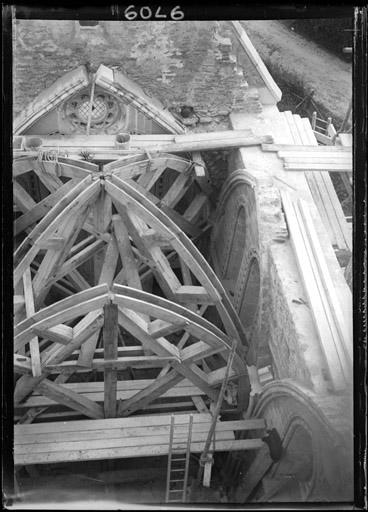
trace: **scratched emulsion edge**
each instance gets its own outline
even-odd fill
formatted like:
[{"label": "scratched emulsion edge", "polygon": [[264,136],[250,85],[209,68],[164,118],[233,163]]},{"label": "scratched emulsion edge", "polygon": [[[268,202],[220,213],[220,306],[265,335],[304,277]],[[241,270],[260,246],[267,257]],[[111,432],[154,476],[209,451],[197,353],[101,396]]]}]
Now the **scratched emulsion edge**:
[{"label": "scratched emulsion edge", "polygon": [[367,7],[356,7],[354,19],[354,54],[353,77],[353,113],[354,183],[354,221],[353,254],[354,346],[354,417],[355,443],[354,447],[355,463],[355,505],[360,508],[367,509],[367,471],[366,466],[367,444],[366,434],[367,430],[367,412],[366,408],[367,394],[367,266],[367,138],[367,123],[368,119],[367,100],[367,67],[368,63],[367,54]]},{"label": "scratched emulsion edge", "polygon": [[2,4],[2,81],[1,85],[2,101],[2,147],[1,156],[2,160],[1,177],[2,212],[1,223],[1,259],[2,263],[1,272],[2,285],[1,290],[2,333],[1,364],[1,403],[2,411],[1,415],[2,431],[2,504],[5,510],[14,503],[14,481],[13,476],[14,472],[13,455],[13,399],[12,395],[13,383],[12,356],[13,350],[12,335],[13,302],[11,298],[13,293],[12,272],[12,196],[11,192],[12,186],[11,154],[12,134],[12,28],[15,15],[15,6]]}]

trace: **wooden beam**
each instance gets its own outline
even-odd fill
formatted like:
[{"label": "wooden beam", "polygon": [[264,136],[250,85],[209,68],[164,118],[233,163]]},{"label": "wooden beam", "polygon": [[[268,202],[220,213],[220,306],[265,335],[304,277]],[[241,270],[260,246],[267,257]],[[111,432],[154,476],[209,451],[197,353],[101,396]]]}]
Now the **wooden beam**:
[{"label": "wooden beam", "polygon": [[[301,215],[307,229],[309,239],[312,249],[314,257],[318,266],[324,290],[328,298],[328,302],[332,312],[339,336],[339,340],[342,346],[339,350],[341,360],[345,358],[347,362],[342,363],[347,376],[351,376],[353,361],[353,341],[352,320],[347,312],[342,310],[338,300],[336,290],[330,274],[328,266],[323,254],[322,248],[308,208],[307,203],[299,199],[298,202]],[[348,290],[348,301],[351,297],[350,293]]]},{"label": "wooden beam", "polygon": [[190,380],[198,387],[203,390],[205,394],[213,400],[216,400],[218,396],[218,391],[214,389],[207,383],[206,379],[206,375],[194,364],[188,366],[184,363],[171,362],[172,368]]},{"label": "wooden beam", "polygon": [[[64,422],[44,423],[32,425],[21,425],[15,427],[20,440],[26,435],[52,435],[56,432],[60,435],[64,435],[64,433],[77,432],[94,432],[107,429],[122,429],[138,427],[161,426],[166,426],[170,424],[170,414],[166,414],[161,416],[145,415],[122,418],[116,418],[90,421],[80,420],[69,422]],[[194,414],[194,423],[208,423],[211,419],[210,415],[202,414]],[[188,423],[189,414],[186,413],[176,418],[176,423],[183,425]]]},{"label": "wooden beam", "polygon": [[[74,450],[64,450],[61,444],[60,451],[35,453],[15,453],[14,458],[15,465],[41,464],[46,463],[67,462],[85,460],[93,460],[126,458],[150,456],[163,456],[168,454],[168,450],[167,435],[163,441],[163,444],[157,444],[149,446],[142,444],[138,446],[117,446],[107,447],[93,448],[89,449],[88,446]],[[256,450],[262,448],[263,442],[259,439],[245,439],[243,440],[227,440],[216,442],[216,450],[223,451]],[[204,445],[204,441],[191,443],[190,449],[191,453],[200,453],[203,449]],[[186,442],[174,444],[174,449],[179,452],[185,453],[186,449]]]},{"label": "wooden beam", "polygon": [[87,123],[86,132],[87,138],[90,134],[90,131],[92,116],[93,103],[95,91],[95,78],[93,78],[91,88],[90,99],[88,107],[88,114]]},{"label": "wooden beam", "polygon": [[104,417],[103,410],[101,406],[76,392],[70,390],[59,384],[57,384],[45,378],[38,386],[38,391],[46,396],[51,398],[58,403],[60,403],[74,410],[76,410],[89,417],[95,419]]},{"label": "wooden beam", "polygon": [[[82,166],[85,162],[76,156],[83,150],[87,150],[100,156],[100,153],[109,153],[111,162],[111,154],[114,153],[122,157],[129,156],[133,153],[137,153],[137,150],[141,150],[143,158],[146,158],[146,151],[153,152],[159,149],[160,153],[186,152],[201,151],[197,147],[187,150],[179,150],[179,145],[211,142],[221,140],[230,140],[234,138],[241,138],[246,141],[255,138],[251,130],[227,130],[215,132],[199,133],[191,133],[179,135],[171,134],[164,134],[152,135],[154,134],[132,135],[131,137],[129,150],[115,150],[115,135],[90,135],[88,139],[83,135],[59,138],[40,135],[42,141],[42,145],[45,150],[55,150],[59,149],[67,152],[74,157],[70,158],[59,157],[59,162],[73,166]],[[29,163],[20,163],[24,156],[28,157],[30,163],[37,156],[36,152],[19,150],[15,150],[13,154],[18,157],[23,156],[15,160],[20,169],[29,167]],[[175,140],[178,145],[178,151],[167,151],[163,148],[170,144],[175,144]],[[98,171],[98,166],[96,165],[92,168],[91,163],[89,169]],[[271,143],[268,136],[268,143]],[[166,158],[171,155],[165,155]],[[23,171],[19,169],[18,173]]]},{"label": "wooden beam", "polygon": [[244,329],[234,308],[230,300],[218,279],[203,256],[172,221],[161,211],[144,197],[126,183],[116,177],[111,176],[112,183],[106,181],[106,187],[110,193],[116,194],[117,199],[124,202],[128,200],[130,209],[134,206],[134,213],[141,216],[152,228],[173,238],[171,244],[199,281],[207,290],[209,294],[216,300],[221,297],[222,301],[218,303],[217,309],[227,332],[233,337],[238,337],[247,348],[248,344],[247,339]]},{"label": "wooden beam", "polygon": [[41,337],[63,345],[68,345],[73,339],[73,328],[63,324],[48,328],[41,329],[43,328],[34,328],[33,330],[37,335]]},{"label": "wooden beam", "polygon": [[[32,316],[35,312],[33,292],[32,282],[30,268],[28,267],[25,272],[23,276],[23,283],[25,303],[26,315],[28,317]],[[38,340],[37,335],[29,341],[29,347],[31,360],[32,370],[32,375],[35,377],[39,377],[41,374],[41,369],[40,352]]]},{"label": "wooden beam", "polygon": [[[330,301],[330,297],[326,294],[323,269],[326,264],[321,267],[322,252],[317,258],[316,237],[311,233],[312,227],[310,222],[306,222],[305,213],[300,211],[300,203],[294,203],[286,192],[281,192],[282,200],[292,244],[296,255],[298,265],[308,297],[313,316],[320,341],[321,348],[325,355],[333,387],[337,389],[345,389],[351,378],[351,369],[346,352],[347,348],[343,339],[341,339],[336,319],[337,311],[333,311],[333,305]],[[329,273],[326,266],[325,271]]]},{"label": "wooden beam", "polygon": [[[61,346],[57,351],[52,353],[49,359],[43,361],[43,367],[47,364],[59,364],[76,350],[88,339],[92,336],[96,336],[103,324],[103,318],[100,311],[95,311],[87,314],[74,328],[75,332],[73,340],[68,346]],[[41,377],[32,377],[29,375],[23,375],[17,382],[14,394],[14,401],[15,405],[19,404],[28,394],[32,392],[35,388],[50,372],[43,368]]]},{"label": "wooden beam", "polygon": [[186,330],[209,345],[218,348],[224,346],[229,348],[230,343],[228,338],[225,334],[202,317],[186,308],[166,299],[143,292],[118,285],[114,285],[113,290],[115,294],[114,301],[122,307],[133,310],[137,313],[144,312],[162,320],[175,324],[182,329],[183,323]]},{"label": "wooden beam", "polygon": [[90,244],[85,247],[78,253],[69,256],[60,268],[55,276],[52,280],[52,282],[59,280],[66,275],[73,274],[78,267],[88,260],[106,246],[105,241],[101,240],[95,240]]},{"label": "wooden beam", "polygon": [[114,230],[121,259],[126,283],[130,286],[138,289],[142,289],[142,285],[140,279],[136,261],[132,250],[128,231],[126,226],[119,215],[113,215],[113,222]]},{"label": "wooden beam", "polygon": [[80,304],[108,293],[108,287],[104,284],[103,284],[78,293],[72,296],[59,301],[37,312],[31,317],[21,322],[15,326],[15,336],[26,330],[33,325],[47,318],[49,318],[58,313],[62,312]]},{"label": "wooden beam", "polygon": [[[131,446],[136,443],[141,444],[147,439],[149,444],[160,444],[164,437],[168,437],[170,428],[167,418],[167,414],[152,416],[143,416],[117,419],[113,422],[100,420],[85,421],[57,422],[42,424],[38,430],[35,425],[19,425],[15,426],[16,444],[18,453],[42,452],[59,450],[58,445],[69,446],[75,448],[79,445],[73,443],[90,442],[100,443],[109,440],[114,444],[127,443]],[[248,422],[239,420],[240,421],[217,421],[216,426],[216,438],[220,440],[235,439],[232,432],[264,428],[264,420],[248,420]],[[194,435],[193,441],[203,440],[207,434],[210,424],[210,415],[206,413],[193,414],[193,422],[192,431]],[[188,424],[184,422],[188,415],[184,413],[176,416],[176,432],[181,442],[187,440],[188,430]],[[136,439],[129,443],[132,438]]]},{"label": "wooden beam", "polygon": [[246,33],[246,32],[239,21],[232,21],[232,27],[242,47],[245,51],[247,55],[256,69],[265,85],[270,93],[274,99],[275,103],[279,102],[282,96],[282,92],[275,82],[255,48]]},{"label": "wooden beam", "polygon": [[[58,176],[57,165],[58,165],[56,161],[52,162],[47,162],[37,159],[36,158],[33,169],[39,179],[48,190],[52,193],[61,187],[63,183]],[[51,173],[49,170],[51,167]]]},{"label": "wooden beam", "polygon": [[200,286],[188,285],[183,285],[175,292],[174,296],[174,300],[180,303],[189,304],[205,304],[212,305],[217,304],[218,300],[215,301],[212,297],[210,297],[207,291],[204,287]]},{"label": "wooden beam", "polygon": [[137,324],[128,316],[120,310],[119,313],[119,324],[123,326],[126,330],[142,343],[143,347],[156,353],[157,355],[165,357],[171,357],[175,358],[180,362],[180,357],[179,352],[176,347],[168,342],[162,337],[157,339],[148,334],[146,330],[143,329]]},{"label": "wooden beam", "polygon": [[326,162],[310,163],[307,162],[303,163],[284,163],[284,169],[287,171],[317,171],[340,172],[338,173],[345,172],[351,172],[353,171],[351,163],[324,163]]},{"label": "wooden beam", "polygon": [[208,202],[208,198],[207,197],[204,193],[200,193],[195,196],[193,200],[190,204],[185,211],[183,215],[186,220],[190,222],[196,222],[201,212],[204,207]]},{"label": "wooden beam", "polygon": [[[67,388],[78,392],[96,402],[103,402],[104,396],[104,384],[101,380],[97,382],[88,382],[72,383],[64,384]],[[136,380],[123,381],[119,380],[117,383],[117,395],[119,400],[126,400],[130,398],[136,393],[154,384],[155,379],[138,379]],[[187,379],[183,380],[163,393],[162,398],[196,397],[204,394],[202,390],[195,386]],[[32,395],[23,403],[18,406],[23,408],[30,407],[48,406],[56,403],[48,398],[38,394],[35,390]],[[121,360],[124,359],[121,355],[121,350],[119,347],[119,356]],[[103,361],[103,359],[95,359],[95,361]],[[143,354],[141,347],[137,347],[140,351]],[[70,375],[69,372],[64,374],[65,376]]]},{"label": "wooden beam", "polygon": [[245,130],[242,134],[242,130],[234,130],[231,137],[224,136],[222,132],[212,132],[213,136],[212,140],[201,140],[201,134],[197,134],[198,137],[187,142],[183,139],[179,142],[164,144],[158,144],[153,148],[151,149],[152,153],[157,152],[175,153],[216,150],[243,147],[255,146],[263,144],[272,143],[273,139],[270,135],[262,136],[250,136],[249,131]]},{"label": "wooden beam", "polygon": [[124,401],[120,401],[117,416],[128,416],[137,410],[142,409],[154,400],[162,395],[170,388],[182,381],[184,377],[172,369],[172,371],[162,377],[157,378],[153,383],[137,393],[132,397]]},{"label": "wooden beam", "polygon": [[[40,406],[29,409],[28,409],[26,413],[19,419],[18,424],[29,424],[40,415],[47,411],[48,407],[48,405],[44,406]],[[67,375],[65,374],[61,374],[56,377],[56,378],[54,382],[57,384],[61,384],[66,382],[70,377],[72,374]],[[45,397],[46,401],[47,400],[49,399]],[[52,400],[51,403],[55,403]]]},{"label": "wooden beam", "polygon": [[212,421],[207,436],[203,451],[201,455],[201,459],[202,463],[199,468],[197,479],[200,481],[204,472],[203,486],[210,487],[211,469],[213,460],[212,456],[210,461],[207,458],[212,440],[216,429],[216,424],[221,407],[230,372],[234,359],[236,349],[237,341],[238,340],[234,339],[226,368],[226,371],[222,382],[220,391],[217,398],[217,402],[212,413]]},{"label": "wooden beam", "polygon": [[15,234],[18,234],[39,220],[50,211],[51,208],[79,182],[79,180],[70,180],[61,186],[54,192],[46,197],[38,203],[34,205],[34,207],[28,210],[21,216],[16,219],[14,223],[14,230]]},{"label": "wooden beam", "polygon": [[[327,163],[352,163],[352,152],[338,151],[334,151],[332,150],[328,152],[326,150],[322,151],[312,150],[307,149],[305,150],[284,150],[278,151],[278,156],[288,162],[302,163],[306,162],[311,163],[315,162],[316,163],[322,162]],[[330,146],[331,149],[336,146]],[[321,147],[319,146],[312,146],[315,147]]]},{"label": "wooden beam", "polygon": [[148,191],[150,191],[157,181],[161,176],[167,167],[166,165],[166,161],[160,161],[156,163],[156,159],[148,162],[146,172],[142,173],[138,179],[137,184],[142,187]]},{"label": "wooden beam", "polygon": [[287,151],[296,151],[307,152],[311,155],[314,153],[327,153],[325,154],[342,153],[351,154],[352,150],[348,148],[341,146],[321,146],[316,143],[312,145],[304,144],[262,144],[262,151],[272,152]]},{"label": "wooden beam", "polygon": [[187,172],[179,174],[165,194],[161,200],[161,204],[165,205],[172,208],[176,205],[185,194],[189,188],[192,182],[193,176],[191,171],[187,171]]},{"label": "wooden beam", "polygon": [[180,331],[185,328],[185,324],[181,325],[177,325],[160,319],[156,319],[152,321],[147,325],[147,331],[151,336],[156,337],[166,336],[175,332]]},{"label": "wooden beam", "polygon": [[[41,335],[47,334],[47,338],[55,338],[56,344],[52,345],[42,352],[41,361],[43,369],[49,364],[59,364],[72,354],[76,350],[102,326],[101,316],[102,318],[101,309],[96,309],[84,316],[72,330],[73,334],[72,339],[70,336],[70,326],[58,325],[53,328],[42,330],[42,328],[35,327],[36,332],[40,332]],[[82,314],[87,312],[82,310],[81,313]],[[66,329],[66,333],[62,332]],[[63,329],[58,333],[62,327]]]},{"label": "wooden beam", "polygon": [[[116,245],[116,241],[114,237],[110,235],[110,241],[107,246],[105,255],[98,284],[100,285],[105,283],[109,288],[111,287],[115,273],[118,259],[118,249]],[[97,340],[96,337],[93,337],[82,345],[78,361],[79,365],[88,367],[91,365],[96,347]]]},{"label": "wooden beam", "polygon": [[[113,361],[117,359],[118,355],[118,309],[117,304],[104,304],[104,322],[103,331],[104,353],[104,358],[105,362],[108,360]],[[116,410],[117,374],[116,369],[106,367],[104,370],[104,407],[105,417],[111,418],[116,416]]]},{"label": "wooden beam", "polygon": [[[136,369],[159,368],[175,360],[175,356],[148,356],[144,355],[144,356],[121,357],[114,359],[113,358],[104,360],[99,358],[92,360],[90,370],[94,370],[98,372],[106,372],[108,369],[114,372],[121,370],[132,368]],[[71,361],[65,361],[59,364],[48,364],[44,367],[52,373],[63,371],[70,373],[77,371],[82,372],[86,370],[80,368],[76,360]]]},{"label": "wooden beam", "polygon": [[37,244],[32,245],[35,240],[39,242],[47,238],[54,233],[62,220],[70,216],[77,215],[80,210],[86,208],[95,198],[99,191],[100,185],[96,180],[89,185],[83,180],[62,199],[59,202],[35,227],[18,248],[15,252],[15,260],[19,262],[14,273],[14,283],[16,284],[39,251]]},{"label": "wooden beam", "polygon": [[209,413],[209,410],[206,405],[202,397],[198,396],[191,396],[192,400],[198,412],[203,413]]},{"label": "wooden beam", "polygon": [[45,286],[48,280],[51,275],[57,273],[59,269],[67,258],[68,254],[83,226],[88,214],[88,204],[87,207],[81,209],[75,213],[75,217],[66,217],[65,221],[61,223],[60,229],[55,232],[56,236],[60,236],[64,239],[60,248],[54,249],[49,249],[44,257],[35,277],[34,276],[33,283],[34,291],[36,299],[36,304],[39,306],[43,301],[49,291],[49,287]]},{"label": "wooden beam", "polygon": [[24,152],[22,151],[19,157],[14,158],[13,163],[13,177],[15,178],[21,175],[33,170],[33,166],[35,161],[37,157],[37,152],[33,155],[28,154],[28,152]]},{"label": "wooden beam", "polygon": [[19,207],[22,212],[25,213],[29,210],[33,209],[36,205],[36,203],[32,197],[28,193],[18,182],[14,180],[13,183],[13,195],[15,204]]},{"label": "wooden beam", "polygon": [[[61,442],[48,442],[48,436],[45,436],[44,441],[35,446],[36,448],[29,443],[17,443],[14,450],[17,455],[37,453],[37,454],[58,452],[61,448],[66,451],[73,450],[86,450],[116,448],[126,448],[145,445],[147,447],[161,445],[167,442],[167,430],[162,436],[155,433],[148,436],[144,435],[135,436],[133,431],[129,437],[125,436],[110,438],[107,429],[105,439],[90,439],[84,440],[82,436],[78,440],[70,441],[66,439]],[[224,441],[229,441],[234,440],[234,434],[228,430],[226,431],[219,431],[217,434],[219,442]],[[193,432],[192,439],[193,443],[198,443],[203,442],[206,432]],[[181,433],[176,440],[175,438],[175,443],[180,446],[186,441],[185,433]]]}]

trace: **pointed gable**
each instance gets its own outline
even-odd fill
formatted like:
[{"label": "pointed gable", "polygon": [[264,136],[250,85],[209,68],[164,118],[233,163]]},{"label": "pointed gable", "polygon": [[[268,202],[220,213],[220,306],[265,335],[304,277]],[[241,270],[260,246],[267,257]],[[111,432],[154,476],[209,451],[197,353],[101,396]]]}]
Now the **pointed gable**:
[{"label": "pointed gable", "polygon": [[118,95],[124,103],[130,104],[141,113],[152,120],[162,128],[169,133],[184,133],[185,129],[169,112],[165,110],[163,105],[157,99],[147,96],[139,86],[127,78],[123,73],[109,68],[100,64],[96,74],[96,84],[108,89],[114,94]]},{"label": "pointed gable", "polygon": [[27,131],[38,121],[57,107],[64,101],[72,95],[89,85],[89,78],[85,66],[79,66],[79,67],[67,73],[61,77],[49,87],[40,93],[14,121],[14,134],[19,135],[23,134]]},{"label": "pointed gable", "polygon": [[[115,134],[120,132],[157,134],[164,133],[184,133],[185,129],[160,102],[146,95],[140,87],[121,73],[100,64],[96,74],[89,76],[85,66],[81,66],[58,79],[54,84],[38,95],[14,122],[14,135],[21,135],[26,134],[49,135],[57,132],[61,134],[86,134],[88,122],[91,134]],[[91,97],[93,97],[93,112],[89,112]],[[92,118],[87,121],[90,113]]]}]

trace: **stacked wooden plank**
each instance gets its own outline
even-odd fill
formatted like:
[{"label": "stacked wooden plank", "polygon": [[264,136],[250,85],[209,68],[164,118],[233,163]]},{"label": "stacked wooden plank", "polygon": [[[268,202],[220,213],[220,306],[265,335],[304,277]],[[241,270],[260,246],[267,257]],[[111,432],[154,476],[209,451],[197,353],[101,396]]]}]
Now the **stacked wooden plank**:
[{"label": "stacked wooden plank", "polygon": [[308,204],[301,200],[292,201],[288,193],[282,192],[282,200],[291,240],[308,299],[308,305],[311,309],[319,337],[321,349],[324,354],[333,389],[341,391],[352,384],[352,361],[353,353],[351,323],[351,319],[347,318],[341,308],[336,296],[336,290],[333,284],[309,210]]},{"label": "stacked wooden plank", "polygon": [[285,170],[289,171],[304,172],[314,200],[330,238],[331,244],[339,249],[351,251],[352,247],[351,233],[347,224],[343,210],[328,172],[352,172],[352,155],[351,148],[339,146],[318,146],[308,119],[295,115],[288,111],[283,113],[289,127],[294,144],[290,145],[262,145],[262,150],[277,152],[279,157],[283,159]]},{"label": "stacked wooden plank", "polygon": [[[30,425],[15,425],[14,461],[16,465],[37,464],[90,460],[167,455],[169,446],[170,415],[150,416],[130,418],[119,418],[99,420],[59,422]],[[263,442],[260,438],[241,439],[235,440],[234,432],[250,430],[265,430],[265,421],[260,419],[219,422],[216,425],[216,451],[254,450],[263,447]],[[211,416],[207,414],[193,414],[193,428],[191,446],[191,452],[196,453],[202,452],[211,422]],[[185,452],[188,429],[188,414],[181,414],[176,416],[176,450]]]},{"label": "stacked wooden plank", "polygon": [[277,151],[278,156],[284,160],[284,169],[294,171],[318,171],[341,172],[352,172],[352,153],[351,148],[340,146],[329,146],[277,145],[262,146],[266,150],[272,150]]}]

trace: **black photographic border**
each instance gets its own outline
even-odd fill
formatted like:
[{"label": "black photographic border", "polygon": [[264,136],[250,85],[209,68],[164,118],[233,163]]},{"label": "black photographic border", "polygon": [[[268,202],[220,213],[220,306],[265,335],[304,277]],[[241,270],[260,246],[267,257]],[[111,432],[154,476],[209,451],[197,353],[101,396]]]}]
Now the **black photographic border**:
[{"label": "black photographic border", "polygon": [[[265,504],[230,506],[225,509],[306,509],[363,509],[367,507],[366,440],[367,392],[366,388],[367,372],[367,277],[366,272],[367,250],[367,125],[368,87],[367,4],[353,3],[320,5],[316,4],[269,4],[262,2],[235,2],[229,5],[217,2],[205,3],[201,1],[191,2],[176,0],[172,2],[132,1],[136,7],[149,5],[152,10],[160,5],[168,9],[180,4],[186,20],[334,18],[354,15],[353,88],[353,156],[354,168],[353,191],[353,292],[354,346],[354,458],[355,482],[354,503]],[[2,3],[2,173],[2,243],[1,247],[2,275],[2,383],[2,503],[5,508],[16,508],[13,486],[13,393],[12,318],[13,314],[12,253],[13,249],[11,174],[12,160],[12,17],[22,19],[90,19],[125,20],[123,7],[118,5],[93,5],[77,1],[72,4],[39,2],[30,5]],[[211,506],[214,510],[223,507]]]}]

